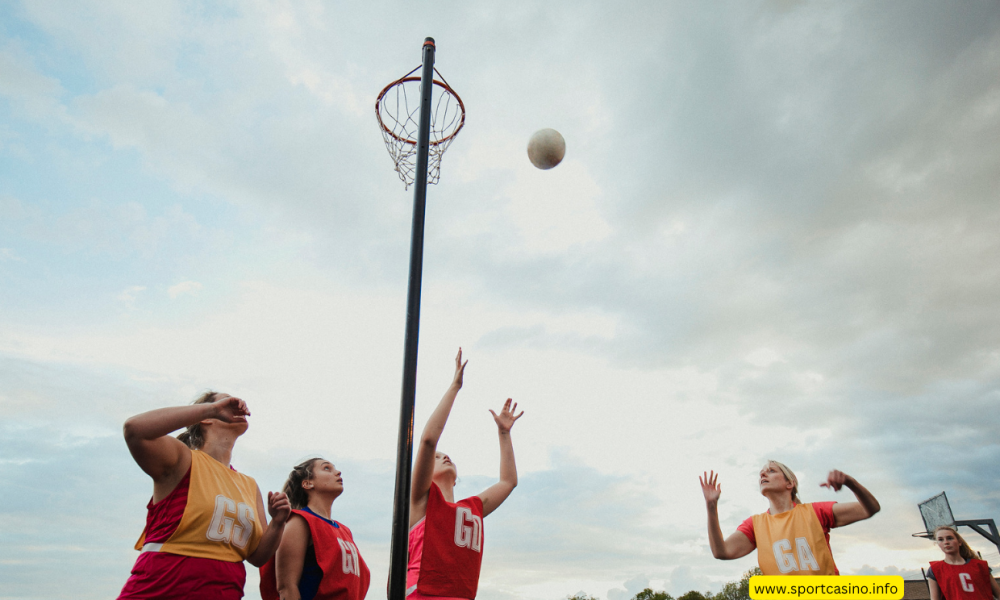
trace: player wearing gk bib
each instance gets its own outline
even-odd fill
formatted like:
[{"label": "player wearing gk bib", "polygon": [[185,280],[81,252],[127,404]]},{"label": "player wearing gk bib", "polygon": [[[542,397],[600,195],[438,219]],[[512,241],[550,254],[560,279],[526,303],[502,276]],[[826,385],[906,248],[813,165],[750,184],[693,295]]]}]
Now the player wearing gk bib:
[{"label": "player wearing gk bib", "polygon": [[316,457],[294,467],[284,486],[284,491],[290,500],[293,510],[275,557],[261,568],[260,589],[262,600],[361,600],[365,598],[370,582],[370,573],[355,544],[350,529],[331,518],[332,504],[344,489],[341,473],[328,461]]},{"label": "player wearing gk bib", "polygon": [[510,432],[514,423],[523,413],[514,415],[517,405],[508,398],[499,415],[491,410],[498,429],[500,444],[500,481],[478,495],[456,502],[453,497],[458,470],[448,455],[437,451],[437,445],[463,381],[465,364],[459,348],[453,382],[428,420],[419,442],[411,482],[409,556],[407,575],[407,600],[448,600],[471,599],[476,598],[484,542],[483,519],[494,511],[509,495],[517,484],[517,474]]},{"label": "player wearing gk bib", "polygon": [[931,562],[927,574],[931,600],[992,600],[1000,597],[1000,584],[994,579],[986,562],[979,559],[953,526],[939,526],[934,533],[936,542],[945,555],[944,560]]},{"label": "player wearing gk bib", "polygon": [[[134,460],[154,481],[153,496],[148,505],[147,524],[136,546],[141,553],[120,595],[119,599],[196,600],[237,600],[242,598],[245,579],[244,559],[257,566],[267,561],[275,551],[290,510],[285,494],[268,494],[268,508],[273,521],[266,523],[262,498],[254,479],[233,470],[229,464],[236,439],[247,430],[249,411],[242,399],[208,391],[190,406],[163,408],[132,417],[124,425],[125,439]],[[185,426],[186,431],[176,439],[167,434]]]},{"label": "player wearing gk bib", "polygon": [[747,518],[729,538],[723,538],[718,516],[718,502],[722,488],[717,482],[718,475],[712,471],[699,478],[707,506],[709,543],[714,557],[723,560],[740,558],[757,549],[759,567],[764,575],[839,575],[829,546],[829,529],[869,518],[880,510],[880,505],[871,493],[853,478],[839,471],[831,471],[826,482],[819,485],[838,491],[845,486],[854,492],[857,502],[845,503],[829,502],[802,504],[797,493],[797,478],[787,466],[775,461],[769,461],[759,472],[760,493],[769,499],[770,507],[767,512]]}]

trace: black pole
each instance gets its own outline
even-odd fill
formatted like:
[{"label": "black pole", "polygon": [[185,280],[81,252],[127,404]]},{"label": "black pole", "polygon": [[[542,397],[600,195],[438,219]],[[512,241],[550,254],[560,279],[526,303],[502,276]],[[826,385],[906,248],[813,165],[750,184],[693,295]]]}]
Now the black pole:
[{"label": "black pole", "polygon": [[427,177],[431,101],[435,47],[433,38],[427,37],[424,42],[422,56],[421,95],[412,228],[403,375],[392,532],[388,595],[388,600],[404,600],[408,556],[409,504],[413,438],[415,395],[422,272],[422,263]]}]

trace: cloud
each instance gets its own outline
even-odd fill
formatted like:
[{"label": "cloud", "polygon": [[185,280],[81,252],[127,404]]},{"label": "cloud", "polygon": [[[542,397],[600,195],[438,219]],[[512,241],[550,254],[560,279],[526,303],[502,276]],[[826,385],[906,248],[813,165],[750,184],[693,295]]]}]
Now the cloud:
[{"label": "cloud", "polygon": [[168,288],[168,294],[170,298],[174,299],[182,295],[196,295],[198,291],[202,289],[202,284],[195,281],[184,281]]},{"label": "cloud", "polygon": [[135,304],[139,294],[147,289],[145,286],[129,286],[118,295],[117,299],[121,302],[128,308],[132,309],[135,308]]},{"label": "cloud", "polygon": [[[146,388],[104,396],[76,380],[111,369],[110,383],[137,377],[178,405],[209,383],[248,392],[259,415],[246,449],[282,452],[265,476],[276,486],[295,455],[284,440],[325,450],[331,442],[351,461],[379,496],[358,523],[383,555],[386,487],[378,463],[392,458],[395,401],[411,206],[382,147],[369,105],[380,88],[412,67],[428,26],[438,33],[438,67],[467,102],[469,122],[444,159],[442,184],[431,188],[428,201],[418,423],[438,396],[456,345],[472,350],[469,383],[447,433],[471,482],[495,469],[495,456],[481,449],[491,423],[477,421],[497,397],[516,396],[528,412],[517,438],[523,485],[491,523],[484,597],[560,597],[579,589],[622,596],[643,579],[677,593],[732,580],[754,562],[718,563],[707,556],[696,476],[707,467],[724,472],[723,528],[763,509],[752,480],[760,460],[771,455],[793,466],[810,485],[809,498],[845,498],[813,489],[829,468],[842,468],[873,488],[885,508],[876,518],[833,533],[834,552],[843,569],[897,568],[907,572],[928,559],[928,546],[905,536],[921,527],[914,504],[946,488],[958,515],[994,515],[1000,500],[986,485],[997,463],[1000,264],[998,177],[1000,15],[988,1],[957,11],[932,3],[821,6],[783,1],[751,5],[734,2],[709,15],[696,5],[556,2],[512,7],[466,5],[384,21],[386,6],[254,5],[212,9],[163,2],[151,13],[126,3],[24,4],[0,53],[0,93],[13,109],[2,136],[30,145],[0,203],[0,231],[40,276],[6,285],[2,349],[35,362],[15,370],[25,389],[4,397],[3,412],[45,420],[32,406],[58,406],[60,396],[101,402],[113,430],[125,415],[157,406]],[[527,137],[540,127],[556,127],[567,137],[567,162],[547,173],[532,170],[523,152]],[[151,307],[155,289],[199,294],[199,313],[181,313],[182,302],[107,318],[108,299]],[[61,396],[36,392],[43,384],[20,371],[66,380]],[[302,427],[301,415],[340,427],[334,442],[323,428]],[[110,460],[98,442],[72,438],[82,452]],[[88,366],[78,371],[45,370],[65,359]],[[89,301],[98,307],[82,319],[68,306]],[[36,433],[50,436],[73,424],[60,422]],[[70,303],[50,288],[75,290]]]},{"label": "cloud", "polygon": [[25,259],[19,256],[13,249],[7,248],[0,248],[0,262],[25,262]]},{"label": "cloud", "polygon": [[634,597],[637,593],[649,587],[650,581],[647,577],[640,575],[631,578],[623,583],[623,588],[614,588],[607,591],[607,600],[629,600]]}]

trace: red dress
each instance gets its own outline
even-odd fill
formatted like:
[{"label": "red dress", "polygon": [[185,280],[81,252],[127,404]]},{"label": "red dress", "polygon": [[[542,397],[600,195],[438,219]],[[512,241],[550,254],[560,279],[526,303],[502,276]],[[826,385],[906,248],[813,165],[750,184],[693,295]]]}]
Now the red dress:
[{"label": "red dress", "polygon": [[407,595],[410,600],[418,600],[423,596],[429,596],[459,599],[472,599],[476,597],[482,558],[483,540],[483,508],[481,499],[475,496],[453,503],[447,502],[437,485],[432,483],[429,492],[426,515],[423,519],[411,528],[409,535],[409,560],[407,576]]},{"label": "red dress", "polygon": [[933,574],[933,578],[938,584],[944,597],[948,600],[993,600],[993,593],[991,583],[992,577],[988,565],[985,561],[977,559],[971,559],[962,565],[949,564],[944,561],[934,561],[930,563]]},{"label": "red dress", "polygon": [[[367,593],[370,581],[369,569],[357,550],[351,531],[345,526],[338,522],[334,525],[306,510],[292,510],[293,514],[301,516],[308,524],[318,566],[324,573],[314,600],[364,600]],[[260,568],[260,592],[263,600],[279,600],[275,568],[275,559],[273,558]]]}]

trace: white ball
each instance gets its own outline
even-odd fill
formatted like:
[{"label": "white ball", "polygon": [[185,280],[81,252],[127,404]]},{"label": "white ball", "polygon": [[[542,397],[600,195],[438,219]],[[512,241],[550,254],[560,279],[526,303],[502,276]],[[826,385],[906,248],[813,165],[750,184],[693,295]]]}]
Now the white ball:
[{"label": "white ball", "polygon": [[560,163],[565,154],[565,141],[559,132],[553,129],[547,128],[535,132],[530,138],[527,149],[529,159],[535,167],[545,170],[553,168]]}]

